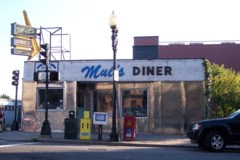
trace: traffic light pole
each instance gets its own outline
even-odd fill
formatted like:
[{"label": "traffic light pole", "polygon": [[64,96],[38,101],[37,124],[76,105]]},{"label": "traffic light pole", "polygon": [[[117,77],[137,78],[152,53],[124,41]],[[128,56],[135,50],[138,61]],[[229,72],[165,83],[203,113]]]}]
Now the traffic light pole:
[{"label": "traffic light pole", "polygon": [[14,121],[13,121],[11,126],[11,130],[19,130],[19,127],[18,122],[16,116],[17,118],[17,109],[18,111],[17,102],[18,92],[19,76],[19,72],[20,74],[19,70],[15,70],[11,73],[13,74],[12,81],[13,79],[12,84],[12,85],[16,86],[15,98],[14,111],[15,111],[14,116]]},{"label": "traffic light pole", "polygon": [[48,50],[46,46],[46,55],[45,59],[46,63],[45,64],[46,68],[45,70],[46,74],[46,78],[45,83],[46,84],[45,91],[45,120],[44,120],[41,132],[41,135],[40,136],[44,138],[48,138],[51,137],[51,131],[50,122],[48,120],[48,96],[49,80],[48,76],[49,70],[49,56],[48,52],[47,54]]},{"label": "traffic light pole", "polygon": [[45,96],[45,113],[46,121],[48,121],[48,90],[49,86],[48,75],[49,71],[48,70],[48,65],[46,65],[46,81]]},{"label": "traffic light pole", "polygon": [[11,130],[19,130],[19,127],[18,122],[16,118],[17,112],[17,108],[18,110],[17,104],[18,90],[18,85],[16,85],[15,101],[14,109],[15,111],[14,116],[14,120],[11,127]]}]

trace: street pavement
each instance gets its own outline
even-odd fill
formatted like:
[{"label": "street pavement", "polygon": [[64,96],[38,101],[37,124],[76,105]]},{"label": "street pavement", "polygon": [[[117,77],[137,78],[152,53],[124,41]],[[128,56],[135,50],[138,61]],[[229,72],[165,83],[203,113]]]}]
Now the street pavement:
[{"label": "street pavement", "polygon": [[[104,145],[125,146],[129,146],[160,147],[189,147],[198,146],[195,144],[191,144],[189,139],[185,136],[179,135],[172,135],[150,134],[136,134],[136,137],[134,141],[125,141],[121,140],[120,142],[110,142],[109,137],[109,133],[103,133],[102,137],[102,141],[98,140],[98,135],[97,133],[93,133],[91,134],[91,138],[90,140],[70,139],[64,139],[64,132],[52,132],[52,137],[50,138],[41,138],[40,133],[41,132],[29,132],[23,131],[19,130],[21,131],[5,131],[1,133],[0,134],[0,141],[13,141],[34,142],[38,142],[59,143],[64,143],[69,144],[67,143],[78,144],[100,145]],[[120,138],[123,139],[123,137]]]}]

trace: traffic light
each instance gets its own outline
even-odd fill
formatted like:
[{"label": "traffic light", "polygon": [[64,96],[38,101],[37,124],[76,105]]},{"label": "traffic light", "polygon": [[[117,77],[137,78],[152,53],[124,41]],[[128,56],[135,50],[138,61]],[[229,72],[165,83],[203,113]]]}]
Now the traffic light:
[{"label": "traffic light", "polygon": [[53,71],[51,71],[50,74],[50,81],[54,81],[52,82],[57,81],[59,80],[59,72]]},{"label": "traffic light", "polygon": [[38,72],[34,72],[34,76],[33,77],[34,81],[39,81],[38,76]]},{"label": "traffic light", "polygon": [[17,86],[19,81],[19,70],[15,70],[11,73],[13,74],[12,78],[13,82],[12,80],[12,85]]},{"label": "traffic light", "polygon": [[[33,80],[37,82],[41,82],[46,80],[46,73],[44,72],[34,72],[33,76]],[[52,82],[59,81],[60,76],[59,73],[60,72],[55,71],[51,71],[48,73],[49,77],[48,75],[49,82]]]},{"label": "traffic light", "polygon": [[40,47],[41,48],[40,55],[44,57],[44,59],[40,59],[40,62],[44,64],[45,66],[48,65],[49,65],[49,47],[48,43],[44,44],[41,44]]}]

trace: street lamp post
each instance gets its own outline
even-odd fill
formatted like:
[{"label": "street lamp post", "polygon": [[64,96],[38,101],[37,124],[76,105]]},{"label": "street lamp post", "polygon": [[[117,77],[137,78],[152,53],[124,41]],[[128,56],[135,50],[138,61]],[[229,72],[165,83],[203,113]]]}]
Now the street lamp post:
[{"label": "street lamp post", "polygon": [[114,12],[112,12],[112,15],[109,20],[109,24],[112,31],[112,35],[111,37],[112,41],[113,57],[113,90],[113,104],[112,121],[112,128],[111,132],[109,136],[110,136],[110,141],[119,141],[118,136],[118,134],[116,128],[116,118],[117,100],[117,92],[116,85],[117,77],[116,79],[118,73],[116,69],[116,57],[117,45],[118,41],[117,38],[118,28],[117,30],[116,15],[115,17]]}]

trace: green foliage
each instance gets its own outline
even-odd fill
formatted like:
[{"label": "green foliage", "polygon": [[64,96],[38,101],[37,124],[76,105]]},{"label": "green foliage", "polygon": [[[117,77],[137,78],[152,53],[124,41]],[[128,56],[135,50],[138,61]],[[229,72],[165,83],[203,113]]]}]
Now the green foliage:
[{"label": "green foliage", "polygon": [[10,99],[10,96],[6,95],[7,94],[2,94],[1,96],[0,94],[0,98],[9,99]]},{"label": "green foliage", "polygon": [[212,118],[215,117],[224,117],[235,111],[240,108],[240,73],[236,73],[235,71],[231,69],[226,69],[222,64],[221,66],[214,64],[212,64],[208,61],[205,62],[206,70],[206,94],[205,92],[206,97],[208,106],[207,107],[209,112],[208,116]]}]

